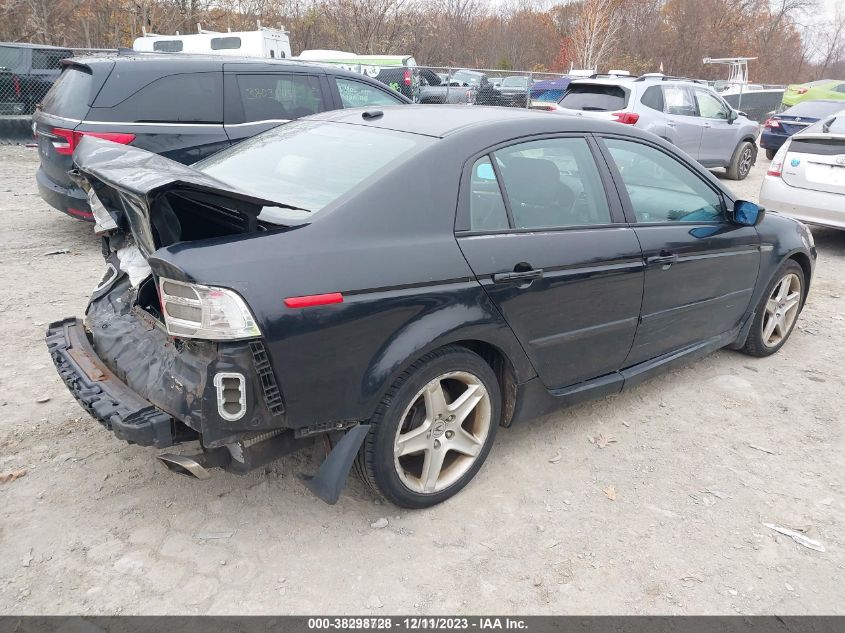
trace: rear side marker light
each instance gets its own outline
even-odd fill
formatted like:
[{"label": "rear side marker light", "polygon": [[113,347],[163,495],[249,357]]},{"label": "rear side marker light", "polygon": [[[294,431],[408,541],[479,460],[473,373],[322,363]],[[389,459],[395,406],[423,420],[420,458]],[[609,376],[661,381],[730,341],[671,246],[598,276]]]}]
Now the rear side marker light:
[{"label": "rear side marker light", "polygon": [[619,123],[632,125],[636,124],[639,119],[639,114],[632,112],[617,112],[611,114]]},{"label": "rear side marker light", "polygon": [[76,147],[84,136],[90,136],[107,140],[124,145],[129,144],[135,139],[135,135],[128,133],[110,133],[80,132],[62,128],[54,128],[51,133],[55,137],[51,141],[53,146],[57,154],[64,155],[72,155]]},{"label": "rear side marker light", "polygon": [[232,422],[241,419],[246,412],[245,380],[243,375],[239,373],[221,372],[215,375],[213,383],[216,389],[218,413],[224,420]]},{"label": "rear side marker light", "polygon": [[284,301],[285,306],[289,308],[301,308],[325,305],[343,303],[344,299],[341,293],[336,292],[334,293],[320,294],[286,298]]}]

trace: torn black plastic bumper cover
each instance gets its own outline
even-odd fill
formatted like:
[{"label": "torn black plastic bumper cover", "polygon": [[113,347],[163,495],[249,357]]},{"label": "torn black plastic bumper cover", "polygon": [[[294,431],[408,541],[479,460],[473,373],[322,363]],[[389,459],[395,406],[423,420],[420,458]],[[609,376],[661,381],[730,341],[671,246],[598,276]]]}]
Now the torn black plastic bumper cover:
[{"label": "torn black plastic bumper cover", "polygon": [[46,339],[47,346],[59,374],[73,395],[90,414],[119,438],[136,444],[159,447],[167,447],[173,444],[173,419],[168,415],[139,396],[116,377],[98,358],[86,336],[82,322],[75,317],[49,324]]}]

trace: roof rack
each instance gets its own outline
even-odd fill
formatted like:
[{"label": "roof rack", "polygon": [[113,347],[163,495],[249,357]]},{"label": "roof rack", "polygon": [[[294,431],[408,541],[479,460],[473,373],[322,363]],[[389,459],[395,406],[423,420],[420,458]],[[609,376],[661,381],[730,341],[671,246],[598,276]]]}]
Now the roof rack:
[{"label": "roof rack", "polygon": [[658,79],[662,81],[684,81],[706,85],[709,83],[706,80],[689,78],[687,77],[673,76],[669,76],[658,73],[646,73],[636,78],[635,81],[645,81],[649,79]]}]

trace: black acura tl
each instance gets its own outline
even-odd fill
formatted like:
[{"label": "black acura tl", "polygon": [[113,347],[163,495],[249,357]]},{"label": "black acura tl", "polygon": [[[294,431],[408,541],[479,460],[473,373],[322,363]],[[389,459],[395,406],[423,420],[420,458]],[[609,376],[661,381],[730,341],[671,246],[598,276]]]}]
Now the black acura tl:
[{"label": "black acura tl", "polygon": [[198,440],[201,453],[160,455],[170,469],[204,478],[212,466],[242,473],[309,444],[325,451],[319,470],[305,482],[322,499],[335,503],[353,465],[376,490],[397,505],[420,508],[444,501],[471,481],[490,451],[497,429],[580,401],[621,391],[659,372],[726,346],[757,356],[772,354],[785,343],[806,300],[817,252],[806,226],[733,197],[709,172],[659,138],[619,124],[507,109],[448,106],[406,106],[324,113],[279,127],[188,167],[138,149],[87,137],[76,150],[73,176],[88,193],[108,266],[93,294],[84,320],[70,318],[50,325],[46,343],[61,376],[81,405],[122,440],[161,448]]}]

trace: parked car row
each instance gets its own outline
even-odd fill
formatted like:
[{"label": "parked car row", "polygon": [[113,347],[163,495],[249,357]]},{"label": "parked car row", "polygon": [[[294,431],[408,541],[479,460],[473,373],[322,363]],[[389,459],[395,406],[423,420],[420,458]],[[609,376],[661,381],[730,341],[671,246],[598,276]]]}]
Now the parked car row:
[{"label": "parked car row", "polygon": [[66,48],[20,43],[2,43],[0,47],[0,115],[26,115],[31,114],[47,93],[61,72],[60,60],[72,56],[72,51]]}]

